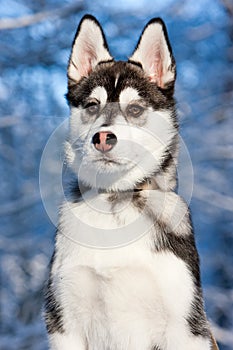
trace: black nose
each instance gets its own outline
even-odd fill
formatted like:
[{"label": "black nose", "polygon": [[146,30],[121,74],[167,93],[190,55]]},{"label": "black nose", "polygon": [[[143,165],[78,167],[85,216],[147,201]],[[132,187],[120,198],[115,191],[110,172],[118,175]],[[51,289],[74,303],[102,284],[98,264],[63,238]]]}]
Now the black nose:
[{"label": "black nose", "polygon": [[95,134],[92,139],[92,142],[97,150],[103,152],[103,153],[106,152],[110,151],[115,145],[117,143],[117,139],[116,135],[111,132],[99,132]]}]

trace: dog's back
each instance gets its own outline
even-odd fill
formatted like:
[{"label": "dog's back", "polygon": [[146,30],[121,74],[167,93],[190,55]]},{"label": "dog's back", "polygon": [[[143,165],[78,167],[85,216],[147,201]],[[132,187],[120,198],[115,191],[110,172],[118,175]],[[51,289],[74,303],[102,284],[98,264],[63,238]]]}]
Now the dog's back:
[{"label": "dog's back", "polygon": [[74,41],[68,68],[68,101],[71,109],[70,132],[66,147],[67,162],[79,180],[73,193],[61,208],[56,243],[46,295],[45,316],[51,347],[55,350],[154,350],[205,350],[214,348],[203,307],[198,255],[195,245],[189,211],[186,204],[174,191],[176,184],[176,162],[178,150],[178,128],[174,98],[175,64],[164,23],[159,19],[151,20],[144,30],[133,54],[128,62],[115,62],[109,53],[106,41],[99,23],[92,16],[85,16],[79,26]]}]

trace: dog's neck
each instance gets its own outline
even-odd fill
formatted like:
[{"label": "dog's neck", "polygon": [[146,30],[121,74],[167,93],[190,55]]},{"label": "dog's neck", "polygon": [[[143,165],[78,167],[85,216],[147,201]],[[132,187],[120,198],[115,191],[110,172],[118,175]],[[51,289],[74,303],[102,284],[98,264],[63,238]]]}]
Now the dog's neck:
[{"label": "dog's neck", "polygon": [[[107,193],[111,194],[112,193],[134,192],[138,192],[146,190],[154,190],[159,189],[159,187],[154,178],[148,178],[143,181],[135,185],[132,189],[122,190],[117,191],[109,189],[95,189],[97,193],[101,194],[104,193],[108,194]],[[94,188],[87,186],[82,183],[79,183],[78,186],[78,191],[81,196],[82,196],[82,194]]]},{"label": "dog's neck", "polygon": [[[154,190],[159,189],[159,188],[154,178],[148,178],[146,179],[140,183],[136,184],[132,189],[123,190],[119,191],[119,193],[126,192],[137,192],[147,190]],[[116,193],[117,191],[101,189],[99,189],[98,192],[101,193]]]}]

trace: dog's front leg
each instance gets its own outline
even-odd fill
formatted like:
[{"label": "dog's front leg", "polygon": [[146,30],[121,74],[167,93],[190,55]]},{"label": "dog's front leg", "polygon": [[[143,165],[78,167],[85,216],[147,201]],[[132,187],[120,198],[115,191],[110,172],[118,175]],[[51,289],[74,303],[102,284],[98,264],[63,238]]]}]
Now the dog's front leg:
[{"label": "dog's front leg", "polygon": [[75,322],[76,318],[73,317],[72,312],[72,301],[69,309],[66,302],[59,296],[64,295],[64,289],[62,289],[60,284],[54,281],[60,281],[61,284],[63,279],[59,274],[57,268],[57,264],[60,261],[55,258],[52,258],[54,272],[51,274],[46,287],[45,300],[45,304],[44,317],[48,334],[49,344],[49,350],[88,350],[86,343],[86,339],[83,333],[83,329],[80,328],[79,324]]},{"label": "dog's front leg", "polygon": [[49,335],[49,340],[50,350],[88,350],[85,339],[77,333],[65,333],[67,332],[61,333],[57,332]]}]

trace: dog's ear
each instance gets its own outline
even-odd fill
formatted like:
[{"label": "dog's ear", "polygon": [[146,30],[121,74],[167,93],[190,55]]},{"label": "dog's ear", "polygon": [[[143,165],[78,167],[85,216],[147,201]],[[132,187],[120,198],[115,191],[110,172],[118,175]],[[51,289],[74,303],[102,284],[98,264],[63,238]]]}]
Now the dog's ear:
[{"label": "dog's ear", "polygon": [[175,61],[172,52],[167,33],[166,27],[163,21],[159,18],[154,18],[147,24],[142,33],[139,40],[135,50],[132,56],[130,57],[129,62],[132,61],[137,62],[141,64],[143,69],[149,77],[149,79],[163,89],[169,88],[174,86],[176,75]]},{"label": "dog's ear", "polygon": [[82,77],[87,77],[93,70],[98,63],[102,61],[109,61],[113,59],[109,52],[107,44],[102,28],[97,20],[93,16],[89,15],[85,15],[82,19],[79,25],[73,42],[72,49],[69,61],[67,74],[69,79],[77,83]]}]

